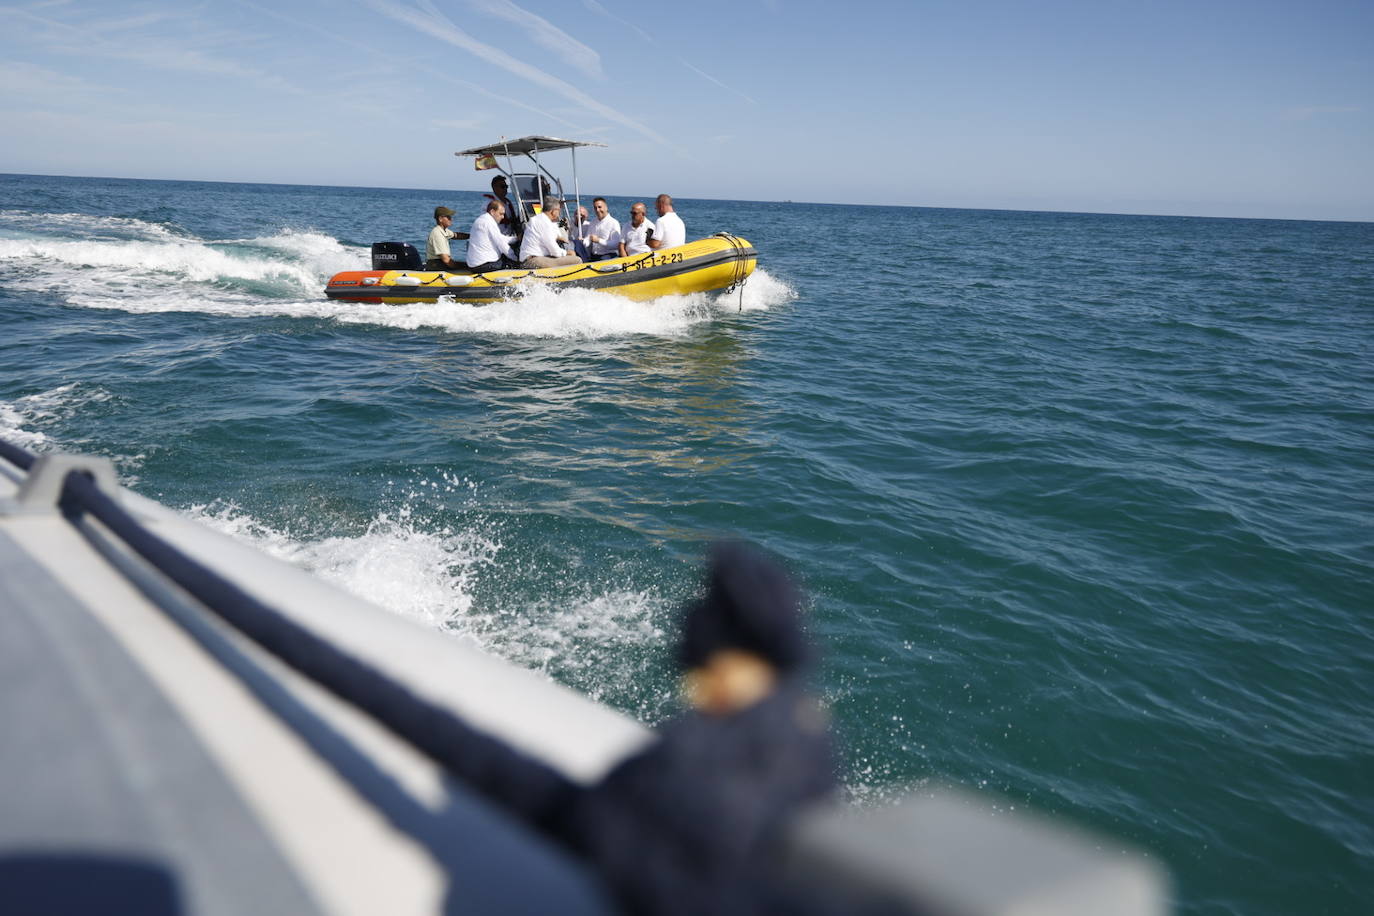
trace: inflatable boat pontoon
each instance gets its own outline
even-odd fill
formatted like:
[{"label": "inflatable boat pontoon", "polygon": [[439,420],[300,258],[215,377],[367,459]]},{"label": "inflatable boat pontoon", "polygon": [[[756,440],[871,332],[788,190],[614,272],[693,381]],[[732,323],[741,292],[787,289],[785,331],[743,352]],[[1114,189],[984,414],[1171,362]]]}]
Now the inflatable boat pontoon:
[{"label": "inflatable boat pontoon", "polygon": [[[490,763],[536,761],[576,784],[590,784],[659,738],[633,720],[536,674],[487,655],[458,637],[406,621],[120,487],[108,459],[56,454],[34,455],[0,438],[0,911],[19,914],[135,913],[156,916],[280,913],[343,916],[526,913],[609,916],[622,912],[610,877],[526,817],[521,798],[491,790],[510,776]],[[903,805],[866,813],[818,803],[797,814],[777,852],[776,882],[851,902],[842,912],[960,916],[1026,913],[1162,916],[1169,909],[1163,872],[1149,860],[1123,854],[1114,840],[1082,836],[972,795],[923,788]],[[680,900],[646,901],[637,913],[682,912]],[[761,901],[757,913],[780,912]]]},{"label": "inflatable boat pontoon", "polygon": [[420,257],[412,246],[389,243],[374,244],[374,268],[379,262],[376,254],[390,252],[398,246],[415,267],[341,272],[330,279],[325,292],[330,299],[393,304],[437,301],[442,297],[465,303],[492,303],[540,286],[562,289],[588,289],[613,293],[641,301],[668,295],[727,290],[738,286],[754,271],[756,254],[748,241],[722,232],[717,236],[650,253],[564,267],[506,270],[475,274],[420,270]]}]

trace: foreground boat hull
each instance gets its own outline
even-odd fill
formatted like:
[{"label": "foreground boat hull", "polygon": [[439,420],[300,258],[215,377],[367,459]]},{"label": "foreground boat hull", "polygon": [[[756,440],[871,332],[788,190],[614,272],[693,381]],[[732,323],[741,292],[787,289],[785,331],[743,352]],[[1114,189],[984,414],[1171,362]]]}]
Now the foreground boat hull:
[{"label": "foreground boat hull", "polygon": [[612,293],[641,301],[667,296],[727,289],[740,283],[754,271],[757,261],[755,250],[747,240],[724,233],[674,248],[587,264],[531,270],[505,270],[476,274],[459,274],[418,270],[343,271],[331,278],[324,292],[332,300],[396,304],[436,302],[442,297],[473,304],[491,303],[515,296],[538,285],[551,288],[588,289]]}]

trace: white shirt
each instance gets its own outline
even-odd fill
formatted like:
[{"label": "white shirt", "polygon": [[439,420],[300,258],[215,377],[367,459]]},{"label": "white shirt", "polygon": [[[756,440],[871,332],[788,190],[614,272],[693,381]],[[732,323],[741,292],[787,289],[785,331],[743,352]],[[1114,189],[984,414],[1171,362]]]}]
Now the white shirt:
[{"label": "white shirt", "polygon": [[632,223],[625,223],[620,230],[620,237],[626,248],[627,255],[640,254],[650,251],[646,237],[648,231],[654,229],[653,223],[646,219],[636,228]]},{"label": "white shirt", "polygon": [[586,226],[585,233],[583,237],[584,241],[594,235],[598,237],[599,241],[594,243],[588,242],[589,252],[594,255],[610,253],[618,254],[618,247],[620,240],[620,223],[608,214],[604,219],[592,219]]},{"label": "white shirt", "polygon": [[655,240],[661,242],[663,248],[680,246],[686,243],[686,236],[685,225],[675,212],[660,215],[654,233]]},{"label": "white shirt", "polygon": [[484,212],[473,222],[467,247],[466,262],[470,268],[496,261],[502,255],[513,258],[515,253],[510,248],[516,237],[504,235],[500,230],[499,225],[490,212]]},{"label": "white shirt", "polygon": [[441,254],[451,256],[449,242],[456,234],[452,231],[436,224],[430,231],[426,246],[426,261],[437,259]]},{"label": "white shirt", "polygon": [[520,260],[523,261],[533,256],[562,257],[565,253],[558,243],[558,226],[543,213],[533,216],[526,228],[520,250]]},{"label": "white shirt", "polygon": [[501,200],[505,208],[505,218],[503,222],[498,224],[499,227],[506,228],[512,223],[515,204],[506,199],[497,198],[492,194],[487,193],[483,195],[483,202],[475,218],[480,218],[482,214],[486,213],[486,206],[493,200]]}]

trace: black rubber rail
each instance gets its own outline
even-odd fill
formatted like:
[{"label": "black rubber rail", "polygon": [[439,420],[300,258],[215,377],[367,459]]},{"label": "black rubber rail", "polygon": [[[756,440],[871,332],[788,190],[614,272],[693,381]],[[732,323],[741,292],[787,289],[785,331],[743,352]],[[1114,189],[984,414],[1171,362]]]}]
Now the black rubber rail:
[{"label": "black rubber rail", "polygon": [[23,470],[28,471],[36,461],[36,457],[25,450],[0,438],[0,457]]},{"label": "black rubber rail", "polygon": [[[467,724],[450,711],[420,697],[373,666],[349,654],[247,592],[222,575],[190,557],[144,527],[97,486],[88,474],[73,470],[65,479],[59,505],[64,515],[74,522],[88,512],[146,561],[197,599],[200,603],[284,663],[366,714],[474,789],[533,826],[548,829],[543,819],[559,807],[558,801],[575,788],[568,778],[548,765]],[[23,469],[31,468],[35,457],[0,439],[0,456]]]}]

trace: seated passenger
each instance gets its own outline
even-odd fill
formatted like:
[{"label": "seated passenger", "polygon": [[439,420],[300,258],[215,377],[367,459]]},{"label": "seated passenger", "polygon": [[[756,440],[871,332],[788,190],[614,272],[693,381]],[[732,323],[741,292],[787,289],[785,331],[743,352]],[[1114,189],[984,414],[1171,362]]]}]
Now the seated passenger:
[{"label": "seated passenger", "polygon": [[498,198],[488,201],[486,209],[473,223],[468,243],[466,263],[473,272],[481,272],[518,267],[512,247],[516,237],[501,230],[500,225],[505,215],[505,207]]},{"label": "seated passenger", "polygon": [[577,207],[575,224],[570,231],[573,250],[585,261],[591,260],[590,255],[590,245],[589,236],[591,232],[591,224],[586,207],[581,206]]},{"label": "seated passenger", "polygon": [[536,268],[580,264],[581,260],[577,255],[566,253],[558,244],[558,221],[562,204],[556,196],[545,196],[541,213],[531,219],[526,229],[520,249],[521,267]]},{"label": "seated passenger", "polygon": [[435,208],[434,215],[436,226],[430,231],[426,245],[426,270],[457,271],[462,270],[460,263],[451,257],[449,243],[450,239],[466,239],[470,236],[465,233],[455,232],[449,228],[452,223],[453,211],[449,208],[441,206]]},{"label": "seated passenger", "polygon": [[685,225],[682,220],[674,211],[672,198],[666,194],[660,194],[656,200],[656,207],[659,217],[652,236],[647,244],[655,250],[679,246],[686,243]]},{"label": "seated passenger", "polygon": [[646,208],[644,203],[638,202],[631,207],[631,221],[620,229],[619,256],[625,257],[649,252],[648,236],[654,231],[654,224],[646,219]]},{"label": "seated passenger", "polygon": [[596,197],[593,202],[595,218],[585,224],[584,240],[587,245],[589,260],[598,261],[620,256],[620,226],[619,221],[609,215],[608,205],[603,197]]}]

